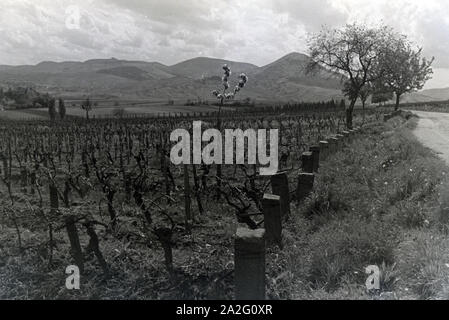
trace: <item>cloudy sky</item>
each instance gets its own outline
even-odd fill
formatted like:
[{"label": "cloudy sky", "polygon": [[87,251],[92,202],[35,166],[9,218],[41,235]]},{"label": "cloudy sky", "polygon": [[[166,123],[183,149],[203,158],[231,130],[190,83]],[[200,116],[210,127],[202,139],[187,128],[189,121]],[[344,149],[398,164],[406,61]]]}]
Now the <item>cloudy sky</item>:
[{"label": "cloudy sky", "polygon": [[307,53],[306,40],[307,34],[318,31],[322,25],[341,26],[348,22],[358,21],[369,24],[383,22],[406,34],[424,49],[426,56],[435,56],[434,77],[427,87],[449,87],[449,8],[447,0],[232,0],[8,0],[0,0],[0,64],[34,64],[46,60],[59,61],[114,57],[124,59],[155,61],[170,64],[198,56],[205,56],[249,62],[259,65],[267,64],[293,51]]}]

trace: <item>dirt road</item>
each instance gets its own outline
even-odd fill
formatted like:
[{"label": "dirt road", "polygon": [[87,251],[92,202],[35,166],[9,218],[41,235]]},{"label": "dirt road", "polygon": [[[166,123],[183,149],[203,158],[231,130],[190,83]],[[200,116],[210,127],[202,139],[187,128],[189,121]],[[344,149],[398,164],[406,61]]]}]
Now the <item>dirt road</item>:
[{"label": "dirt road", "polygon": [[414,132],[415,135],[421,143],[435,151],[435,152],[449,164],[449,113],[428,112],[416,111],[412,111],[420,117],[418,124]]}]

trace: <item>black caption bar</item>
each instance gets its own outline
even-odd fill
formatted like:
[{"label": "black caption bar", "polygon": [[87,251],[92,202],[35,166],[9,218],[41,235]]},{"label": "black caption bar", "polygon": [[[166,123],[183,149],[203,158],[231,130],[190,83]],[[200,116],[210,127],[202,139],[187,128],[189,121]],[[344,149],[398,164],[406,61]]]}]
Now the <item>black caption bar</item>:
[{"label": "black caption bar", "polygon": [[0,301],[0,309],[5,313],[9,307],[16,317],[23,312],[33,315],[41,308],[44,313],[51,309],[51,315],[55,315],[58,320],[73,318],[82,319],[88,314],[90,317],[97,316],[105,317],[111,315],[117,318],[126,320],[139,314],[143,315],[145,319],[253,319],[256,315],[258,319],[298,319],[311,312],[316,316],[321,315],[325,316],[330,310],[334,316],[341,315],[348,315],[348,311],[358,304],[362,309],[371,310],[383,310],[387,306],[400,308],[402,313],[405,309],[413,307],[422,308],[423,301],[306,301],[277,300],[251,301],[183,301],[169,300],[157,301],[153,300],[145,301],[118,301],[106,300],[96,301],[92,300],[52,301],[48,300],[42,301]]}]

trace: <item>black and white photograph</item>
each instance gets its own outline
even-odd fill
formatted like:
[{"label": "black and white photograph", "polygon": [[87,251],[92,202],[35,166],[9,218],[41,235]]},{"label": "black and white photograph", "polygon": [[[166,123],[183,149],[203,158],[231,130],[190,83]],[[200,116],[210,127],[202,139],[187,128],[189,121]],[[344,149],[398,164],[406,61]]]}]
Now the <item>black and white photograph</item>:
[{"label": "black and white photograph", "polygon": [[53,0],[0,0],[0,300],[106,300],[141,301],[164,307],[164,314],[192,318],[275,316],[287,302],[344,300],[348,301],[449,300],[449,1],[439,0]]}]

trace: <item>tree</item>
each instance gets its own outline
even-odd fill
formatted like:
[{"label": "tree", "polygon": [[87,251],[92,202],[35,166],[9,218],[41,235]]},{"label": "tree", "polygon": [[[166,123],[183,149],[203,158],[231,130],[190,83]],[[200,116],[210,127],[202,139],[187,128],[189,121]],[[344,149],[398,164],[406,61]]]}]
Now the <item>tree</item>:
[{"label": "tree", "polygon": [[125,114],[125,109],[118,107],[119,108],[115,108],[112,112],[113,116],[119,118],[123,118]]},{"label": "tree", "polygon": [[59,114],[62,121],[65,117],[66,113],[66,109],[64,101],[62,98],[59,98],[58,108],[59,110]]},{"label": "tree", "polygon": [[88,121],[89,117],[89,113],[92,109],[92,105],[88,96],[86,100],[82,102],[81,107],[84,111],[85,110],[86,114],[86,118]]},{"label": "tree", "polygon": [[[232,100],[238,92],[240,92],[242,88],[244,88],[248,80],[246,73],[241,73],[238,78],[239,78],[239,82],[237,84],[231,92],[226,91],[231,87],[228,81],[231,74],[232,73],[230,67],[225,63],[222,68],[224,72],[222,79],[223,91],[215,90],[211,93],[220,101],[217,117],[217,130],[221,131],[221,111],[224,104],[225,99],[228,100]],[[217,164],[217,198],[221,197],[220,196],[221,180],[222,174],[222,169],[221,164]]]},{"label": "tree", "polygon": [[379,104],[384,103],[393,99],[393,92],[389,91],[374,91],[372,97],[372,103],[377,103]]},{"label": "tree", "polygon": [[396,97],[395,110],[398,110],[401,96],[407,93],[419,90],[423,88],[427,80],[429,80],[433,71],[431,66],[435,58],[429,60],[421,56],[422,52],[422,48],[414,49],[412,45],[404,35],[396,35],[391,41],[389,45],[383,53],[382,57],[382,61],[384,73],[382,78],[382,85],[390,91],[394,93]]},{"label": "tree", "polygon": [[47,101],[48,110],[51,122],[52,121],[54,121],[56,117],[56,113],[55,102],[56,102],[54,98],[52,98]]},{"label": "tree", "polygon": [[367,83],[360,91],[359,93],[359,97],[362,103],[362,118],[363,124],[365,121],[365,108],[366,102],[373,91],[373,86],[371,83]]},{"label": "tree", "polygon": [[352,129],[352,123],[353,109],[362,89],[367,83],[372,82],[381,76],[382,72],[380,65],[379,57],[387,38],[389,37],[390,31],[387,27],[371,28],[355,24],[350,24],[341,29],[329,29],[325,28],[320,32],[311,36],[308,42],[311,60],[308,66],[308,71],[311,72],[321,67],[340,74],[345,83],[343,92],[349,99],[350,103],[346,110],[346,124],[348,128]]}]

